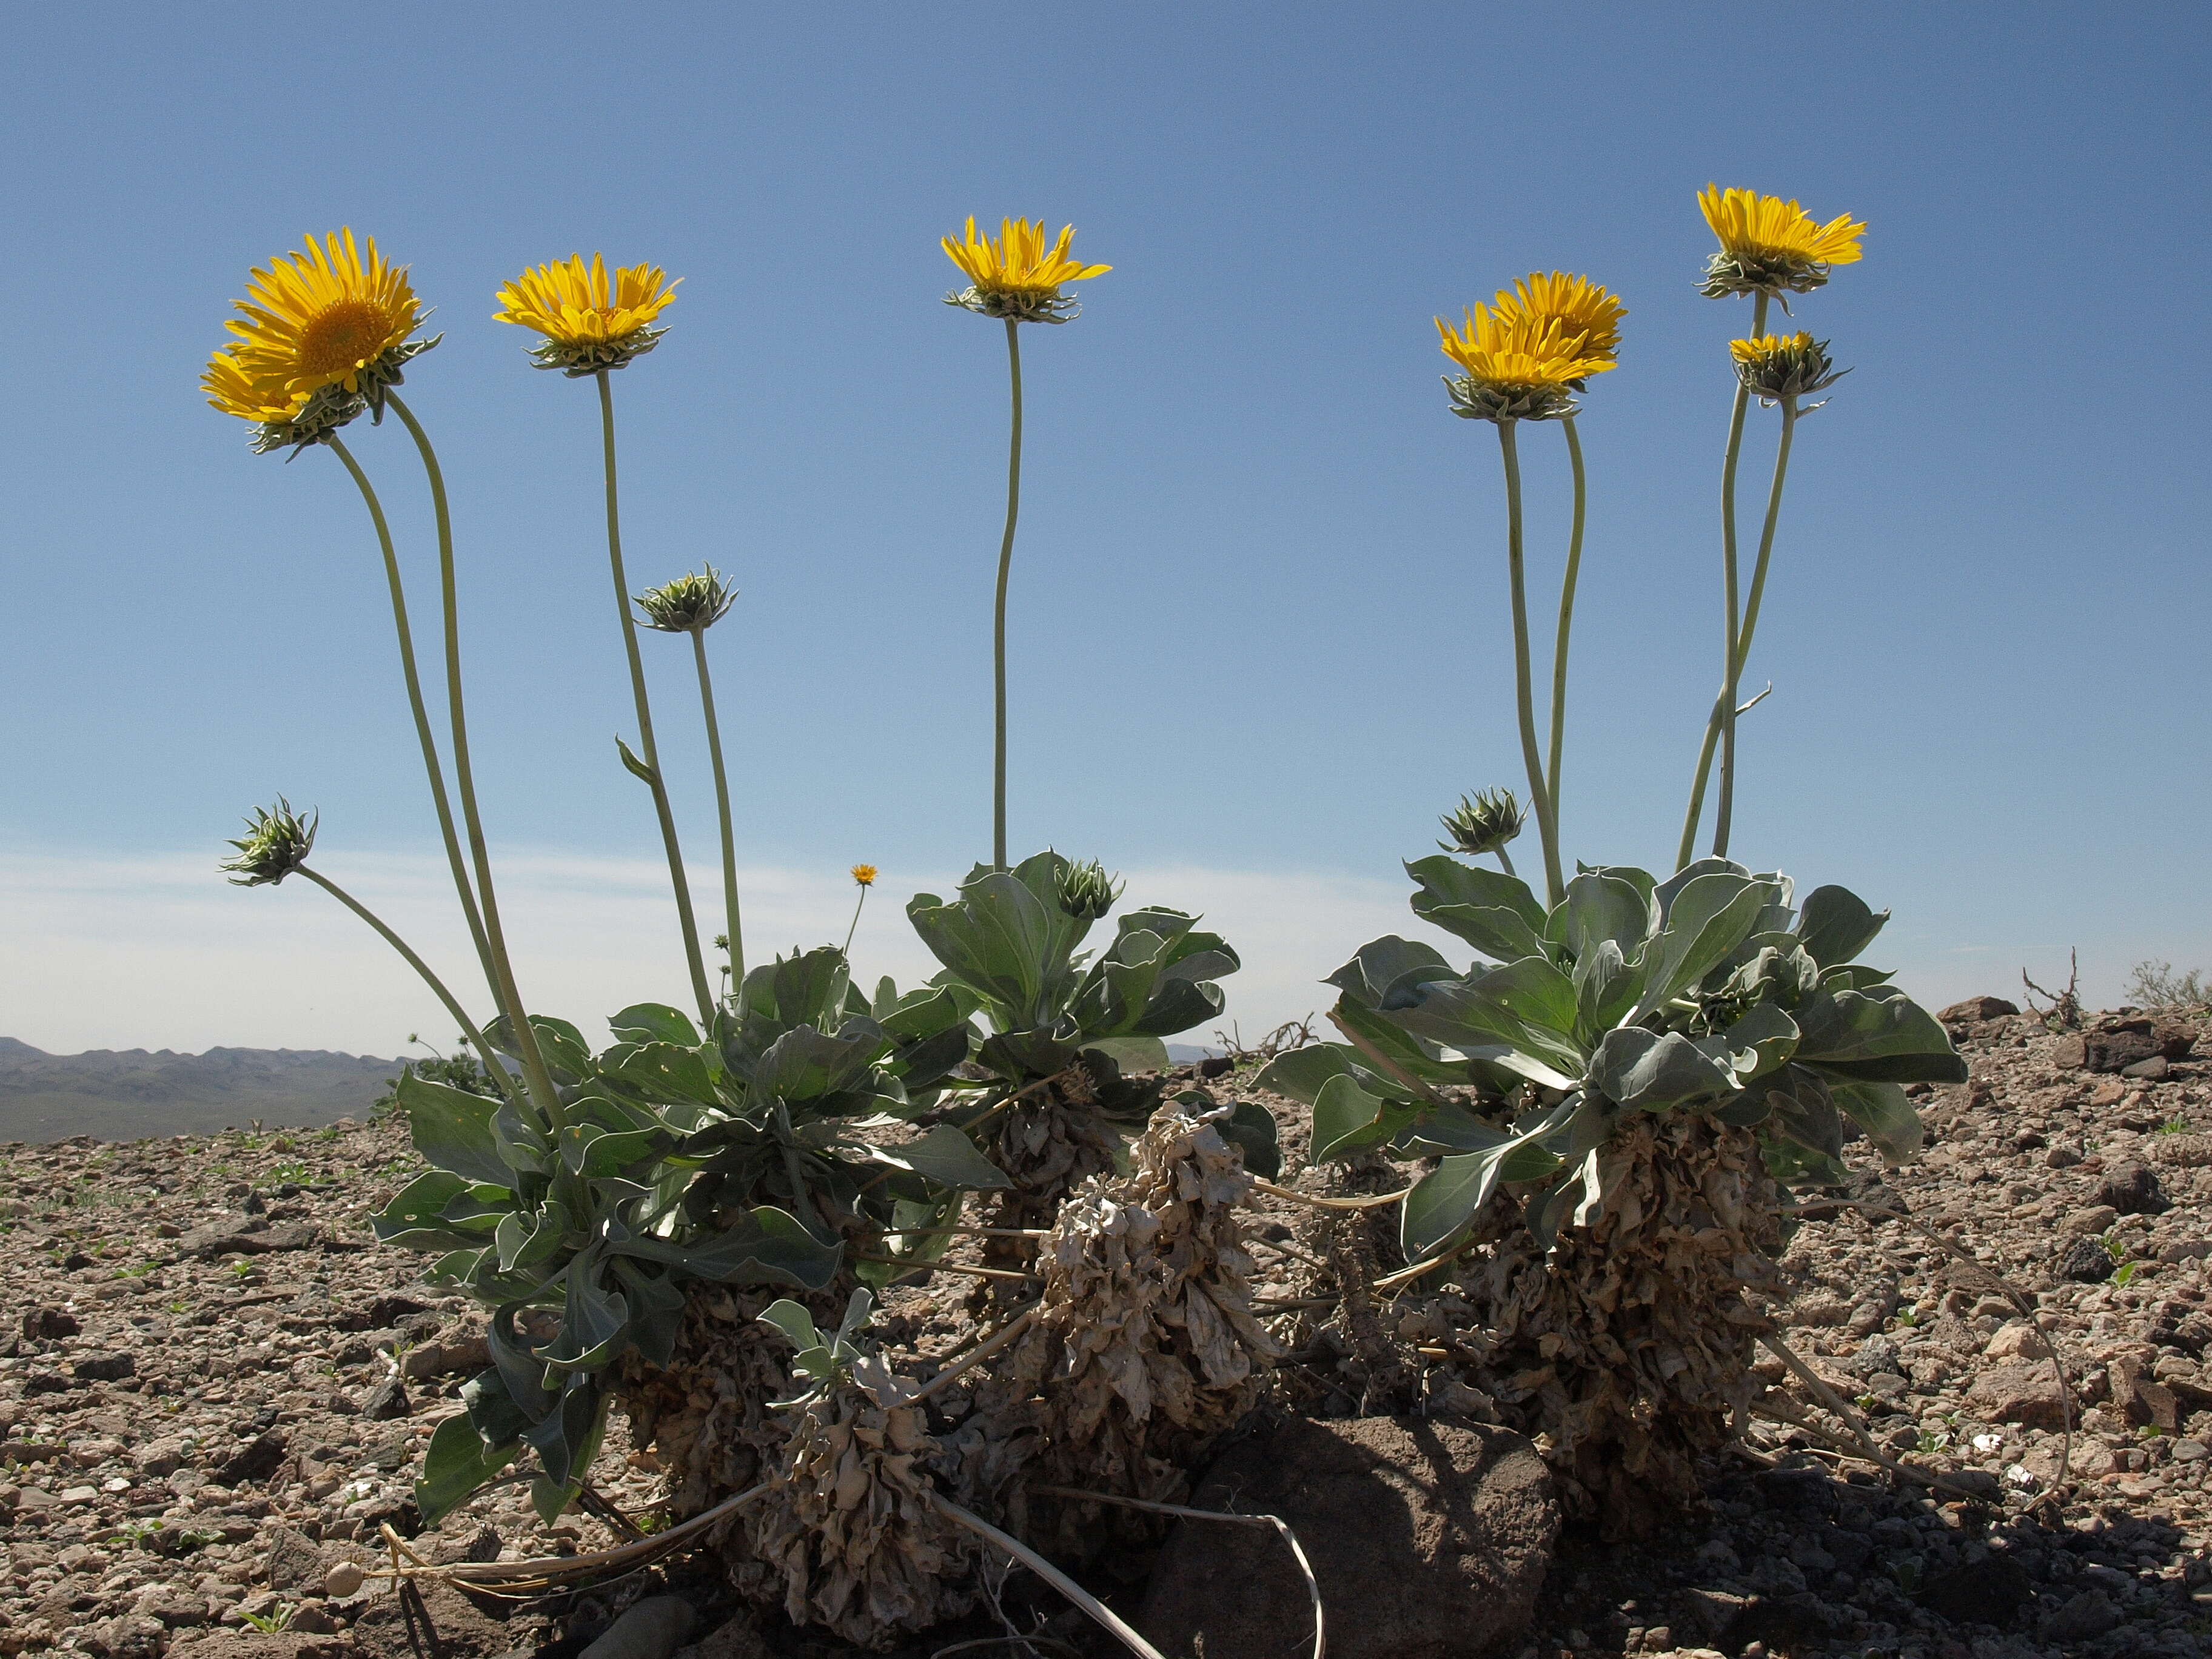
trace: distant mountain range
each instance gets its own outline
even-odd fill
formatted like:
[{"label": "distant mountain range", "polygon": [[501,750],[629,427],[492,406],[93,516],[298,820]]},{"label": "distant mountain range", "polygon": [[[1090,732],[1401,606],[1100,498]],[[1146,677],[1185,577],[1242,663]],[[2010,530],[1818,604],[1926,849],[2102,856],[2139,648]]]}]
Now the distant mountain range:
[{"label": "distant mountain range", "polygon": [[[317,1050],[216,1048],[198,1054],[136,1049],[52,1055],[15,1039],[0,1036],[0,1142],[45,1143],[83,1135],[114,1140],[206,1133],[259,1120],[270,1127],[316,1127],[343,1116],[363,1117],[398,1072],[402,1060]],[[1210,1048],[1170,1043],[1170,1059],[1188,1064],[1218,1051]]]},{"label": "distant mountain range", "polygon": [[200,1054],[137,1049],[53,1055],[15,1039],[0,1036],[0,1140],[44,1143],[85,1134],[115,1140],[211,1132],[260,1120],[271,1127],[314,1127],[343,1116],[362,1117],[399,1070],[400,1060],[331,1052],[216,1048]]}]

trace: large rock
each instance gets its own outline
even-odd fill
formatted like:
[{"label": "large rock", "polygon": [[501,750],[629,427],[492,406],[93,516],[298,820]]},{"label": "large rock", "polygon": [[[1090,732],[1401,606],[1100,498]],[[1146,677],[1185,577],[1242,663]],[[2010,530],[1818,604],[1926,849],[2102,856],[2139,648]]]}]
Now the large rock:
[{"label": "large rock", "polygon": [[[1278,1515],[1295,1529],[1318,1578],[1333,1659],[1476,1659],[1515,1644],[1530,1624],[1559,1520],[1547,1472],[1529,1441],[1505,1429],[1443,1419],[1374,1418],[1331,1423],[1289,1419],[1238,1443],[1213,1465],[1191,1501],[1195,1507]],[[1171,1659],[1280,1659],[1310,1642],[1310,1591],[1280,1539],[1270,1528],[1190,1520],[1179,1522],[1159,1559],[1137,1625]]]},{"label": "large rock", "polygon": [[2017,1014],[2021,1012],[2014,1003],[1993,996],[1984,995],[1969,998],[1941,1010],[1938,1018],[1946,1024],[1975,1023]]},{"label": "large rock", "polygon": [[1984,1420],[2057,1430],[2063,1426],[2068,1408],[2052,1366],[2048,1362],[2008,1360],[1990,1368],[1975,1379],[1966,1396],[1966,1407]]}]

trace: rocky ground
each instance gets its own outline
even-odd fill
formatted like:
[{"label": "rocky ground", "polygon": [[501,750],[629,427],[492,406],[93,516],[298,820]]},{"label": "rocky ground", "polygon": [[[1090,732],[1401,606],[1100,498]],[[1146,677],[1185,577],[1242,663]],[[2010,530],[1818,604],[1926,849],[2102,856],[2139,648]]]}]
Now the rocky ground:
[{"label": "rocky ground", "polygon": [[[1921,1164],[1885,1174],[1854,1148],[1861,1201],[1907,1211],[1940,1240],[2003,1273],[2035,1310],[2031,1322],[1991,1281],[1908,1224],[1836,1209],[1805,1221],[1783,1261],[1795,1296],[1778,1314],[1783,1337],[1893,1458],[1952,1483],[1938,1491],[1829,1448],[1850,1432],[1810,1387],[1766,1359],[1771,1417],[1804,1419],[1817,1435],[1760,1417],[1709,1480],[1709,1504],[1661,1543],[1632,1547],[1571,1532],[1560,1540],[1524,1655],[1895,1655],[1925,1659],[2212,1653],[2212,1375],[2206,1198],[2212,1194],[2212,1064],[2191,1057],[2194,1027],[2124,1019],[2062,1035],[1987,1001],[1950,1010],[1973,1079],[1922,1100],[1935,1145]],[[702,1607],[696,1659],[826,1653],[826,1645],[731,1614],[704,1572],[682,1566],[542,1604],[472,1603],[448,1588],[402,1599],[358,1571],[381,1553],[380,1527],[415,1534],[408,1482],[422,1445],[483,1355],[471,1310],[419,1279],[424,1259],[374,1247],[365,1218],[416,1167],[398,1127],[343,1122],[318,1130],[0,1149],[0,1656],[64,1649],[123,1659],[579,1653],[639,1593],[675,1589]],[[1294,1361],[1273,1408],[1354,1419],[1376,1389],[1379,1339],[1406,1370],[1435,1367],[1416,1321],[1343,1329],[1310,1212],[1272,1201],[1257,1250]],[[602,1547],[615,1534],[586,1514],[543,1528],[516,1485],[488,1494],[411,1547],[430,1559],[511,1559]],[[658,1472],[614,1431],[592,1481],[610,1504],[652,1522]],[[961,1339],[967,1280],[923,1291],[909,1310],[933,1349]],[[1134,1607],[1145,1587],[1126,1559],[1093,1587]],[[1055,1619],[1039,1650],[1088,1641],[1076,1622]],[[1449,1401],[1449,1377],[1428,1376],[1424,1397]],[[1359,1610],[1332,1609],[1356,1647]],[[1291,1174],[1303,1139],[1285,1121]]]}]

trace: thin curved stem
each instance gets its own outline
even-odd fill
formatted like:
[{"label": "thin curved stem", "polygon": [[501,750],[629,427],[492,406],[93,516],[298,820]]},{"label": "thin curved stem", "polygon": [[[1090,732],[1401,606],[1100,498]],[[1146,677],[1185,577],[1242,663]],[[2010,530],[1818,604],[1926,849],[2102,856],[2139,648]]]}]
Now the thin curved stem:
[{"label": "thin curved stem", "polygon": [[1544,854],[1548,904],[1557,904],[1565,891],[1557,848],[1556,827],[1552,814],[1534,716],[1530,641],[1527,611],[1521,479],[1514,421],[1496,422],[1506,481],[1509,539],[1508,552],[1516,659],[1516,709],[1522,750]]},{"label": "thin curved stem", "polygon": [[850,948],[864,905],[868,889],[866,884],[861,884],[852,920],[848,927],[848,936],[843,947],[843,953],[849,958]]},{"label": "thin curved stem", "polygon": [[369,926],[400,954],[434,993],[483,1060],[488,1075],[507,1099],[514,1099],[517,1087],[501,1064],[495,1051],[451,992],[416,952],[405,941],[363,904],[321,873],[303,865],[295,866],[295,872],[325,890]]},{"label": "thin curved stem", "polygon": [[726,929],[731,959],[732,992],[744,981],[744,965],[732,812],[726,768],[708,661],[704,647],[704,629],[690,629],[717,800],[720,836]]},{"label": "thin curved stem", "polygon": [[449,715],[454,752],[455,779],[462,808],[498,1002],[504,1012],[532,1096],[555,1130],[565,1127],[566,1118],[517,985],[504,938],[470,759],[458,635],[457,582],[449,505],[441,465],[427,434],[402,398],[387,392],[386,400],[414,440],[426,471],[439,540]]},{"label": "thin curved stem", "polygon": [[1009,577],[1018,513],[1023,430],[1023,395],[1017,321],[1006,319],[1011,384],[1011,412],[1007,506],[996,581],[994,638],[994,868],[1003,871],[1008,867],[1006,818],[1007,710],[1006,620]]},{"label": "thin curved stem", "polygon": [[1717,805],[1714,855],[1727,855],[1732,824],[1738,694],[1741,671],[1752,641],[1775,537],[1798,412],[1795,397],[1781,398],[1782,424],[1767,508],[1748,599],[1735,640],[1725,694],[1722,764]]},{"label": "thin curved stem", "polygon": [[1504,873],[1517,879],[1517,874],[1507,851],[1504,846],[1493,849]]},{"label": "thin curved stem", "polygon": [[644,763],[669,866],[688,967],[703,1024],[712,1026],[715,1003],[705,970],[684,866],[659,761],[646,684],[621,550],[616,440],[609,372],[603,368],[596,374],[602,415],[607,537],[617,607],[626,651]]},{"label": "thin curved stem", "polygon": [[1560,423],[1566,441],[1572,471],[1573,500],[1570,544],[1561,589],[1553,659],[1547,789],[1556,825],[1559,807],[1560,778],[1571,629],[1583,541],[1586,496],[1584,461],[1573,416],[1565,416]]},{"label": "thin curved stem", "polygon": [[343,441],[332,434],[327,442],[352,476],[371,514],[381,550],[398,636],[404,684],[456,890],[494,1000],[499,998],[498,981],[483,921],[461,848],[421,686],[401,576],[388,524],[373,485]]},{"label": "thin curved stem", "polygon": [[[1749,398],[1748,390],[1740,381],[1733,402],[1723,469],[1723,567],[1725,597],[1724,637],[1724,680],[1732,677],[1737,656],[1738,607],[1735,491],[1737,468]],[[1677,868],[1686,866],[1692,860],[1716,745],[1734,703],[1725,686],[1716,699],[1705,728],[1678,850]],[[1765,331],[1770,297],[1763,292],[1755,297],[1751,337],[1760,337]]]}]

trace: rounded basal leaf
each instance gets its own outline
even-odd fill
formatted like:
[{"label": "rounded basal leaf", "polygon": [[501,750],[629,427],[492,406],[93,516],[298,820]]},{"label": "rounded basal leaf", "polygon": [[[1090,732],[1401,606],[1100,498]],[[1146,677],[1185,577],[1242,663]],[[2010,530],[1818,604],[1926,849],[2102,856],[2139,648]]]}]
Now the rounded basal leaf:
[{"label": "rounded basal leaf", "polygon": [[1711,969],[1722,963],[1753,931],[1762,911],[1779,890],[1775,884],[1724,870],[1698,876],[1671,895],[1668,901],[1662,930],[1646,947],[1644,956],[1646,985],[1638,1004],[1639,1016],[1694,989]]},{"label": "rounded basal leaf", "polygon": [[1652,913],[1645,894],[1633,883],[1615,876],[1584,871],[1569,883],[1559,904],[1553,907],[1544,927],[1547,939],[1570,951],[1577,962],[1602,942],[1613,943],[1624,958],[1633,958],[1640,952],[1651,930]]},{"label": "rounded basal leaf", "polygon": [[995,1190],[1011,1187],[1009,1179],[981,1154],[967,1135],[950,1124],[940,1124],[917,1139],[893,1146],[872,1145],[867,1150],[875,1160],[921,1176],[940,1185],[966,1190]]},{"label": "rounded basal leaf", "polygon": [[1852,963],[1880,932],[1889,918],[1889,911],[1875,913],[1850,890],[1834,884],[1818,888],[1807,896],[1800,911],[1796,930],[1808,953],[1824,969]]},{"label": "rounded basal leaf", "polygon": [[1902,1088],[1893,1082],[1836,1081],[1829,1088],[1837,1108],[1859,1127],[1886,1160],[1902,1164],[1917,1155],[1925,1144],[1925,1128]]},{"label": "rounded basal leaf", "polygon": [[1624,1109],[1657,1111],[1696,1101],[1717,1098],[1735,1092],[1738,1085],[1735,1071],[1680,1033],[1655,1033],[1638,1026],[1609,1031],[1590,1060],[1589,1083],[1607,1098]]},{"label": "rounded basal leaf", "polygon": [[1961,1083],[1966,1080],[1966,1064],[1957,1054],[1944,1028],[1897,988],[1883,985],[1862,991],[1822,992],[1804,1000],[1793,1015],[1802,1031],[1797,1060],[1861,1081],[1903,1083],[1915,1081]]},{"label": "rounded basal leaf", "polygon": [[500,1474],[521,1450],[520,1438],[510,1437],[499,1445],[489,1444],[480,1436],[468,1413],[447,1418],[439,1425],[426,1452],[421,1475],[412,1492],[424,1526],[434,1526]]},{"label": "rounded basal leaf", "polygon": [[471,1181],[504,1185],[512,1181],[514,1171],[501,1151],[493,1125],[501,1101],[426,1079],[410,1071],[404,1071],[394,1094],[407,1119],[413,1146],[434,1169],[447,1170]]},{"label": "rounded basal leaf", "polygon": [[1351,960],[1322,981],[1337,987],[1348,996],[1373,1009],[1388,1011],[1417,1005],[1422,999],[1422,988],[1431,982],[1455,980],[1461,976],[1442,955],[1427,944],[1389,934],[1363,945]]},{"label": "rounded basal leaf", "polygon": [[1407,863],[1407,872],[1422,888],[1410,901],[1415,914],[1463,939],[1483,954],[1502,963],[1546,954],[1541,937],[1546,921],[1544,908],[1524,883],[1517,879],[1441,854]]},{"label": "rounded basal leaf", "polygon": [[1313,1103],[1310,1157],[1316,1161],[1323,1161],[1377,1142],[1383,1137],[1382,1119],[1387,1102],[1364,1091],[1347,1073],[1339,1072],[1324,1081]]},{"label": "rounded basal leaf", "polygon": [[696,1050],[702,1040],[690,1017],[666,1005],[643,1003],[631,1006],[609,1018],[608,1025],[617,1040],[641,1043],[665,1042]]}]

